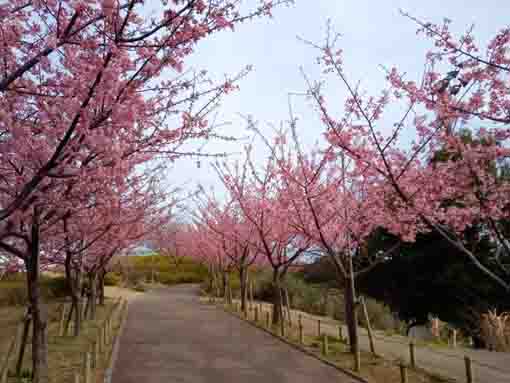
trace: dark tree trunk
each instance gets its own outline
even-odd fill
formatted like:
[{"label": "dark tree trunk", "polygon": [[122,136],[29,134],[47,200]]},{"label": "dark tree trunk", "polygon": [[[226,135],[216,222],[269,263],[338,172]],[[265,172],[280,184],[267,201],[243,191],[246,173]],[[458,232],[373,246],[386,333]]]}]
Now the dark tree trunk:
[{"label": "dark tree trunk", "polygon": [[281,285],[281,280],[282,276],[277,268],[273,268],[273,304],[272,323],[275,325],[279,323],[283,318],[283,313],[282,309],[283,305],[283,297]]},{"label": "dark tree trunk", "polygon": [[91,320],[96,320],[97,304],[97,277],[95,272],[90,272],[89,275],[89,297],[88,301],[89,309],[89,317],[87,317]]},{"label": "dark tree trunk", "polygon": [[105,287],[104,282],[106,273],[107,272],[104,271],[100,272],[98,280],[99,294],[99,304],[102,306],[106,305],[105,304]]},{"label": "dark tree trunk", "polygon": [[65,269],[66,277],[70,290],[72,304],[71,307],[66,325],[66,333],[67,335],[69,324],[72,317],[74,320],[73,336],[78,337],[80,334],[82,318],[80,290],[81,280],[81,273],[79,268],[77,266],[73,271],[71,261],[71,254],[67,254],[65,264]]},{"label": "dark tree trunk", "polygon": [[357,310],[354,279],[352,273],[346,280],[344,291],[345,315],[346,323],[348,331],[349,340],[350,348],[351,353],[355,354],[359,350]]},{"label": "dark tree trunk", "polygon": [[39,213],[35,207],[34,210],[31,232],[30,254],[27,255],[26,266],[28,298],[32,315],[33,326],[32,330],[32,365],[33,383],[48,383],[48,350],[47,327],[47,316],[46,307],[41,303],[40,284],[40,264],[39,241]]},{"label": "dark tree trunk", "polygon": [[227,296],[228,294],[227,287],[228,283],[228,279],[227,272],[223,271],[222,276],[222,294],[226,303],[228,300]]},{"label": "dark tree trunk", "polygon": [[242,312],[245,312],[247,308],[246,302],[247,300],[247,295],[248,291],[247,284],[247,271],[246,267],[242,266],[241,266],[239,270],[240,277],[241,297],[241,308]]}]

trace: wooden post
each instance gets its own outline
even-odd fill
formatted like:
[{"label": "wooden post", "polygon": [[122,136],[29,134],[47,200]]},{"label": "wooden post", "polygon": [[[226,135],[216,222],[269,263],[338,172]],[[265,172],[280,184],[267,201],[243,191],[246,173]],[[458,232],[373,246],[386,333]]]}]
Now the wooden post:
[{"label": "wooden post", "polygon": [[412,368],[414,368],[416,367],[415,350],[415,346],[414,342],[410,342],[409,346],[410,358],[410,364]]},{"label": "wooden post", "polygon": [[329,352],[328,335],[326,334],[323,335],[322,348],[322,353],[325,357],[326,356],[330,353]]},{"label": "wooden post", "polygon": [[97,369],[99,367],[100,355],[100,347],[99,342],[97,339],[94,343],[93,356],[93,367]]},{"label": "wooden post", "polygon": [[400,363],[400,371],[401,383],[408,383],[408,375],[407,368],[404,363]]},{"label": "wooden post", "polygon": [[304,339],[303,326],[301,322],[299,322],[299,340],[300,344],[304,344]]},{"label": "wooden post", "polygon": [[61,316],[59,324],[59,330],[58,335],[60,336],[64,336],[64,328],[66,313],[67,309],[66,311],[67,304],[63,304]]},{"label": "wooden post", "polygon": [[103,323],[102,330],[103,345],[105,346],[105,350],[108,344],[108,340],[107,336],[106,327]]},{"label": "wooden post", "polygon": [[469,356],[465,356],[464,358],[465,362],[466,372],[466,379],[467,383],[474,383],[474,379],[472,366],[472,362],[470,357]]},{"label": "wooden post", "polygon": [[317,323],[318,323],[317,329],[318,331],[318,336],[320,339],[321,335],[321,321],[319,318]]},{"label": "wooden post", "polygon": [[8,373],[8,369],[4,369],[6,370],[3,370],[0,376],[0,383],[7,383]]},{"label": "wooden post", "polygon": [[266,327],[269,328],[270,328],[270,312],[268,311],[266,311]]},{"label": "wooden post", "polygon": [[363,309],[363,311],[367,327],[367,329],[369,340],[371,352],[375,355],[375,347],[373,335],[367,309],[364,297],[362,296],[361,295],[360,299]]},{"label": "wooden post", "polygon": [[79,373],[74,373],[74,383],[80,383],[80,377]]},{"label": "wooden post", "polygon": [[281,337],[285,337],[286,333],[285,335],[285,323],[283,319],[284,318],[279,318],[281,319],[280,322],[280,333]]},{"label": "wooden post", "polygon": [[25,316],[23,324],[23,328],[21,337],[17,342],[19,346],[16,355],[17,361],[16,359],[16,364],[15,371],[17,376],[20,376],[26,347],[27,345],[30,333],[30,329],[32,321],[31,317],[31,313],[27,312]]},{"label": "wooden post", "polygon": [[4,357],[2,361],[2,365],[0,367],[0,376],[2,380],[2,383],[7,382],[7,378],[9,367],[9,362],[11,355],[16,347],[17,338],[16,334],[12,339],[7,352]]},{"label": "wooden post", "polygon": [[259,307],[257,306],[255,306],[254,318],[254,322],[257,323],[258,323],[259,319]]},{"label": "wooden post", "polygon": [[343,329],[342,325],[339,325],[338,328],[338,336],[340,341],[342,342],[343,340]]},{"label": "wooden post", "polygon": [[[25,325],[24,324],[25,320],[24,319],[23,323],[19,324],[17,328],[16,335],[16,339],[15,346],[13,351],[13,355],[16,359],[20,354],[21,350],[24,347],[23,342],[27,343],[26,342],[24,338],[24,329]],[[27,336],[28,338],[28,333]]]},{"label": "wooden post", "polygon": [[87,305],[90,304],[90,300],[89,300],[86,295],[81,301],[81,307],[78,307],[76,308],[81,310],[81,313],[82,321],[86,321],[87,319]]},{"label": "wooden post", "polygon": [[457,331],[458,330],[454,329],[452,331],[452,347],[455,348],[457,347]]},{"label": "wooden post", "polygon": [[361,361],[360,352],[358,349],[354,354],[354,360],[355,364],[354,369],[355,372],[360,372],[361,370]]},{"label": "wooden post", "polygon": [[85,355],[85,371],[84,375],[85,379],[84,378],[84,383],[92,383],[91,363],[91,355],[88,351]]}]

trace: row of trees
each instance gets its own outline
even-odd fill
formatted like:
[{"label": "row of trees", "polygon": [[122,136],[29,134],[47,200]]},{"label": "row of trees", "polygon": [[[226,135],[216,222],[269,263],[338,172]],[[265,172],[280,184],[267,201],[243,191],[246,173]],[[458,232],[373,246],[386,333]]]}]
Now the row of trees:
[{"label": "row of trees", "polygon": [[236,0],[205,1],[201,0],[146,2],[139,0],[86,1],[52,0],[31,1],[13,0],[0,4],[0,252],[2,272],[20,270],[26,273],[29,307],[33,319],[32,354],[33,383],[47,382],[47,322],[45,308],[40,299],[39,278],[41,270],[56,265],[64,265],[71,292],[75,322],[75,336],[80,332],[80,283],[86,277],[90,288],[93,316],[97,282],[103,278],[109,260],[170,221],[173,193],[158,186],[160,175],[169,162],[191,154],[181,148],[190,141],[202,141],[216,137],[215,126],[208,123],[207,116],[216,107],[223,96],[233,90],[246,71],[216,84],[208,80],[206,71],[190,71],[185,62],[200,41],[219,31],[259,16],[268,16],[274,6],[286,1],[260,2],[249,11]]},{"label": "row of trees", "polygon": [[[318,255],[328,257],[339,285],[344,286],[346,318],[352,352],[357,352],[356,281],[397,256],[409,253],[409,246],[418,237],[441,242],[440,250],[463,258],[472,269],[507,297],[510,289],[510,249],[508,240],[509,186],[507,166],[510,113],[510,53],[510,29],[501,30],[483,49],[476,45],[471,30],[457,39],[449,32],[449,20],[440,25],[422,22],[403,14],[418,24],[419,31],[434,42],[434,47],[426,56],[425,70],[420,81],[410,81],[395,68],[386,70],[388,84],[378,97],[367,95],[356,82],[351,82],[342,60],[342,50],[335,46],[341,40],[329,29],[325,45],[309,44],[318,51],[324,77],[319,83],[304,76],[308,89],[307,95],[323,124],[324,143],[311,148],[300,141],[297,122],[290,103],[288,126],[267,139],[250,120],[249,128],[267,151],[266,159],[262,164],[252,159],[253,145],[247,145],[245,160],[234,164],[218,163],[214,167],[226,189],[227,201],[220,203],[210,196],[204,196],[198,205],[193,231],[196,238],[190,251],[202,256],[216,268],[226,273],[232,268],[238,269],[242,280],[249,265],[257,262],[272,268],[275,293],[273,323],[279,322],[282,315],[282,288],[287,271],[294,261]],[[331,99],[328,103],[326,87],[337,80],[346,88],[346,100]],[[336,116],[331,110],[340,103],[345,105],[343,114]]]}]

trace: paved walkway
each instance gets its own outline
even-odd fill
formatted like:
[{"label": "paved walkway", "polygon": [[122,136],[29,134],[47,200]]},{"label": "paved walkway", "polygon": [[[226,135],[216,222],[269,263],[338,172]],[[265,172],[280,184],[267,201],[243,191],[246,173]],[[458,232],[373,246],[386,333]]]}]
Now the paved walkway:
[{"label": "paved walkway", "polygon": [[265,333],[212,306],[200,304],[194,287],[180,286],[169,289],[158,289],[133,300],[130,304],[127,323],[120,341],[120,348],[113,375],[112,383],[220,383],[231,382],[254,383],[305,383],[316,382],[355,383],[353,379],[322,363],[317,360],[298,351]]}]

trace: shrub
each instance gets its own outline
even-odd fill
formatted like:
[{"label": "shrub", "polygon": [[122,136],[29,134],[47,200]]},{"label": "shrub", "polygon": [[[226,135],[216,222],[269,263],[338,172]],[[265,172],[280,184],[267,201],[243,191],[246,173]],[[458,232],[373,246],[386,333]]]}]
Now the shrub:
[{"label": "shrub", "polygon": [[163,272],[157,274],[157,282],[167,285],[171,285],[187,283],[201,283],[205,280],[200,274],[193,272]]},{"label": "shrub", "polygon": [[[389,308],[385,305],[373,299],[367,298],[365,301],[367,308],[368,316],[372,327],[376,329],[385,330],[395,330],[399,328],[400,323],[391,312]],[[366,321],[361,310],[359,316],[361,325],[366,327]]]},{"label": "shrub", "polygon": [[[0,282],[0,305],[25,305],[27,302],[27,293],[26,284],[23,273],[18,273],[15,275],[9,276]],[[69,295],[69,288],[66,280],[64,276],[52,277],[48,277],[42,276],[40,282],[41,296],[44,301],[48,301],[64,297]]]},{"label": "shrub", "polygon": [[110,272],[105,275],[104,282],[105,286],[116,286],[120,285],[122,281],[122,277],[121,276],[119,273]]}]

